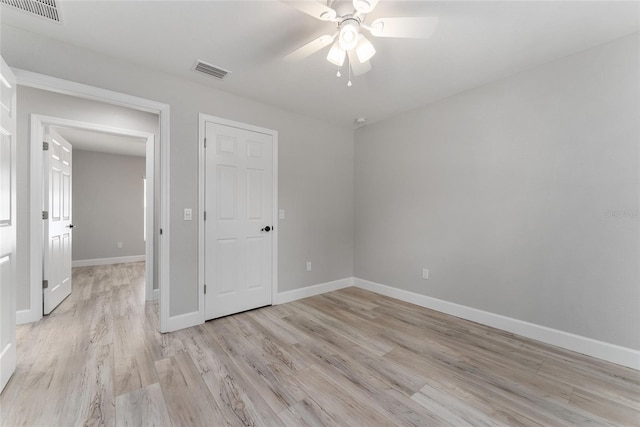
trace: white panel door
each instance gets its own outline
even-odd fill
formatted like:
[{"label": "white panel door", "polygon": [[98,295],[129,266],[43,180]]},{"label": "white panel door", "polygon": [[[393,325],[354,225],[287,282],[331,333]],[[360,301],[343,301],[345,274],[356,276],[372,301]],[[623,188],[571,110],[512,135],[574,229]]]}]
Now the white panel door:
[{"label": "white panel door", "polygon": [[272,274],[273,182],[273,136],[249,130],[208,122],[205,127],[206,147],[205,174],[205,282],[206,286],[205,305],[206,320],[272,304]]},{"label": "white panel door", "polygon": [[2,391],[16,368],[16,262],[15,257],[16,251],[16,143],[15,135],[16,127],[16,86],[15,77],[6,63],[0,57],[0,198],[0,392]]},{"label": "white panel door", "polygon": [[71,279],[72,212],[72,145],[52,129],[48,127],[45,138],[48,143],[48,150],[44,151],[44,203],[45,209],[48,213],[48,219],[44,219],[44,279],[48,285],[43,290],[44,314],[48,314],[64,300],[71,292]]}]

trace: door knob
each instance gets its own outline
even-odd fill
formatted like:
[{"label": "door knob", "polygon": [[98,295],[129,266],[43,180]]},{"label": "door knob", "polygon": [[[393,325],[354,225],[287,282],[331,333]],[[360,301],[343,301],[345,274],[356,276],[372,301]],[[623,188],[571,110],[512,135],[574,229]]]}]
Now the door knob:
[{"label": "door knob", "polygon": [[74,228],[74,226],[75,225],[71,224],[66,227],[70,228]]},{"label": "door knob", "polygon": [[261,231],[263,231],[268,232],[272,230],[273,228],[269,226],[267,226],[261,229]]}]

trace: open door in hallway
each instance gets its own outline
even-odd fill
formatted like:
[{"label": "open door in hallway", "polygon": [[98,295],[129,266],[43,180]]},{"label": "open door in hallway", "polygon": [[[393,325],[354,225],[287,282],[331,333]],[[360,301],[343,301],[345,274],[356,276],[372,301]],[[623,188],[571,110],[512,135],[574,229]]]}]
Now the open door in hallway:
[{"label": "open door in hallway", "polygon": [[71,250],[73,229],[72,218],[72,145],[52,129],[48,127],[45,138],[46,142],[44,154],[44,205],[47,213],[43,216],[45,242],[43,253],[44,258],[43,313],[47,315],[71,293],[72,279],[71,271],[72,259],[72,254]]},{"label": "open door in hallway", "polygon": [[16,118],[15,114],[16,102],[16,86],[15,77],[6,63],[0,57],[0,206],[0,392],[2,391],[15,370],[16,366],[16,219],[16,134]]}]

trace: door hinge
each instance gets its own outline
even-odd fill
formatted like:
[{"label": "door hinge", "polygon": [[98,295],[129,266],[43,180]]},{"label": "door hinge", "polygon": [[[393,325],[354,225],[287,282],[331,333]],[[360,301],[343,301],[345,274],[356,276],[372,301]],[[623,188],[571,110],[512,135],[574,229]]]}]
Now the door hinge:
[{"label": "door hinge", "polygon": [[206,150],[207,146],[207,140],[208,139],[204,138],[204,147]]},{"label": "door hinge", "polygon": [[206,216],[207,218],[206,211],[204,211],[204,212],[204,216],[203,220],[206,221]]},{"label": "door hinge", "polygon": [[48,288],[48,280],[43,280],[42,283],[42,288],[44,289]]},{"label": "door hinge", "polygon": [[43,141],[43,151],[48,151],[49,149],[49,143],[45,141]]},{"label": "door hinge", "polygon": [[204,294],[208,293],[207,292],[207,286],[205,283],[204,288]]},{"label": "door hinge", "polygon": [[159,230],[159,234],[162,235],[163,234],[163,230],[161,227]]},{"label": "door hinge", "polygon": [[43,220],[47,220],[49,218],[48,211],[42,211],[42,218]]}]

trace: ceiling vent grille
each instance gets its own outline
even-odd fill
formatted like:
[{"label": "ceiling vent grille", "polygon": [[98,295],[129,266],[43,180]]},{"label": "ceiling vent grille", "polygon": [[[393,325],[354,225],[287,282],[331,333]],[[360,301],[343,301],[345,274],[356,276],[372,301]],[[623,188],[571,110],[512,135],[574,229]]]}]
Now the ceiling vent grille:
[{"label": "ceiling vent grille", "polygon": [[60,17],[56,2],[56,0],[0,0],[0,3],[25,11],[56,22],[61,22]]},{"label": "ceiling vent grille", "polygon": [[193,70],[210,75],[216,78],[221,80],[225,78],[230,71],[212,65],[199,60],[197,60]]}]

